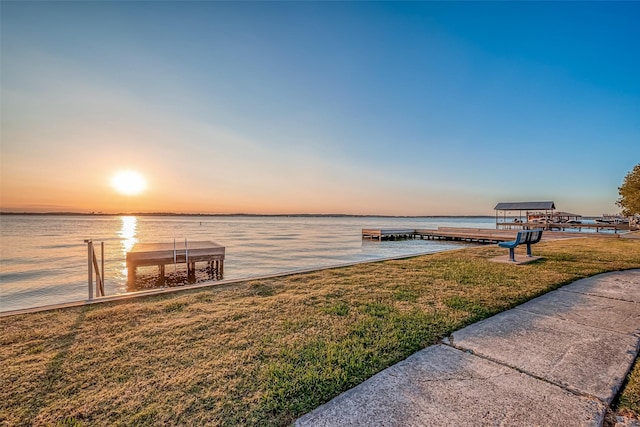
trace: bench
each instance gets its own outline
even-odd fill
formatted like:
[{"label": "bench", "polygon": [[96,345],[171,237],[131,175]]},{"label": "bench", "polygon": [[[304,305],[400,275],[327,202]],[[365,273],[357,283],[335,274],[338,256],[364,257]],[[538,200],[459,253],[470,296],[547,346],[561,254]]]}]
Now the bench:
[{"label": "bench", "polygon": [[509,261],[515,262],[515,255],[514,251],[517,246],[521,244],[527,244],[527,256],[532,258],[531,249],[531,245],[539,242],[542,236],[543,230],[539,229],[534,230],[526,230],[518,231],[517,235],[515,240],[511,241],[497,243],[500,247],[509,248]]}]

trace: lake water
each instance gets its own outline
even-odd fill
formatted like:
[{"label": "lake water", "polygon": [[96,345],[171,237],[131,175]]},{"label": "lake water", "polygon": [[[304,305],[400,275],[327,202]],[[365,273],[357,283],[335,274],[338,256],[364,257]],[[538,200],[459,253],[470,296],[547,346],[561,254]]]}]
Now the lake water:
[{"label": "lake water", "polygon": [[[146,243],[169,242],[186,239],[190,241],[209,240],[226,247],[224,279],[235,279],[308,268],[321,267],[405,255],[429,253],[462,247],[461,243],[422,240],[378,241],[362,240],[361,228],[436,228],[440,226],[495,228],[495,218],[411,218],[343,217],[167,216],[86,216],[4,215],[0,218],[0,311],[5,311],[87,299],[87,248],[84,239],[105,243],[105,295],[127,293],[126,252],[139,242]],[[168,273],[174,267],[167,266]]]}]

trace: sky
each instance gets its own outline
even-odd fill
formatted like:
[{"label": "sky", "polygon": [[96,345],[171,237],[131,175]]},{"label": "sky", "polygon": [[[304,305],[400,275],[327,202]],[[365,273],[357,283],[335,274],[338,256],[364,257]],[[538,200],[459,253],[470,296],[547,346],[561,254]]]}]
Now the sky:
[{"label": "sky", "polygon": [[[491,215],[497,202],[554,200],[557,209],[590,216],[617,212],[618,187],[640,157],[640,2],[55,2],[0,2],[1,95],[0,211],[245,213],[270,214]],[[136,195],[119,194],[110,182],[120,170],[135,170],[146,179],[146,190]]]}]

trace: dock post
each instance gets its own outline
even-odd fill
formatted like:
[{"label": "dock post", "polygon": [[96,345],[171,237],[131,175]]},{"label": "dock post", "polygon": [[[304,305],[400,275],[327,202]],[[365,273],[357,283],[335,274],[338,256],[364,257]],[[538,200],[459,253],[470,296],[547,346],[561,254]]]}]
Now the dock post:
[{"label": "dock post", "polygon": [[101,296],[105,296],[104,287],[104,278],[105,280],[104,271],[104,241],[102,241],[101,244]]},{"label": "dock post", "polygon": [[158,281],[160,285],[164,285],[165,283],[165,265],[163,264],[161,264],[158,266],[159,270],[159,277]]},{"label": "dock post", "polygon": [[135,290],[136,276],[136,265],[132,262],[128,263],[127,264],[128,273],[127,276],[127,291],[131,291]]},{"label": "dock post", "polygon": [[195,283],[196,281],[196,262],[194,261],[190,261],[186,263],[187,267],[187,278],[190,283]]},{"label": "dock post", "polygon": [[84,241],[87,243],[88,253],[88,299],[91,300],[93,299],[93,268],[92,264],[93,258],[93,245],[92,240],[88,239]]}]

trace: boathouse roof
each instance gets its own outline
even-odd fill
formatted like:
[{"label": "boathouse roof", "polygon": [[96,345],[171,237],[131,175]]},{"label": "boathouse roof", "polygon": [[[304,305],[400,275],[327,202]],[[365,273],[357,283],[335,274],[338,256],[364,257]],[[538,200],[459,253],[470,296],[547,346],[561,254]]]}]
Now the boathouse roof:
[{"label": "boathouse roof", "polygon": [[523,210],[527,211],[536,210],[555,210],[555,205],[553,201],[545,201],[541,202],[500,202],[495,206],[494,210],[503,210],[510,211]]}]

